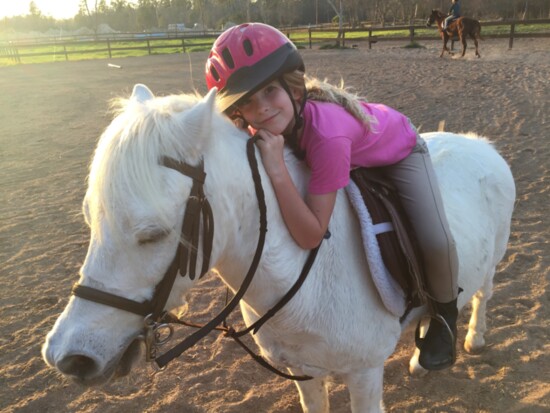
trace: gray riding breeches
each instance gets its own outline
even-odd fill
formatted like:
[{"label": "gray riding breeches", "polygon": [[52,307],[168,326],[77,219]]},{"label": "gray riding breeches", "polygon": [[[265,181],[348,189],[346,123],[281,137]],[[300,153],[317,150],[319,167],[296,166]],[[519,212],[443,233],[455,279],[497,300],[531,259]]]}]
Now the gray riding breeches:
[{"label": "gray riding breeches", "polygon": [[400,200],[413,228],[420,247],[428,291],[437,302],[446,303],[456,299],[458,292],[457,280],[458,276],[458,261],[456,247],[445,213],[441,195],[429,152],[426,143],[421,137],[417,135],[417,142],[411,154],[401,161],[392,165],[376,168],[384,174],[396,187]]}]

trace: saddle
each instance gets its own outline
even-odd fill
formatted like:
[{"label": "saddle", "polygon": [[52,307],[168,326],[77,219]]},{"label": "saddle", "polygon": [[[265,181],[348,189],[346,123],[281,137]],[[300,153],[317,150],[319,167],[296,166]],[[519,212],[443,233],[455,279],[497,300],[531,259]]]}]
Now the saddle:
[{"label": "saddle", "polygon": [[351,171],[350,177],[358,188],[375,227],[382,228],[376,232],[376,238],[378,242],[383,262],[392,278],[401,288],[405,294],[407,312],[412,308],[421,306],[427,303],[428,295],[424,280],[424,272],[414,232],[400,202],[395,187],[374,169],[370,168],[358,168]]}]

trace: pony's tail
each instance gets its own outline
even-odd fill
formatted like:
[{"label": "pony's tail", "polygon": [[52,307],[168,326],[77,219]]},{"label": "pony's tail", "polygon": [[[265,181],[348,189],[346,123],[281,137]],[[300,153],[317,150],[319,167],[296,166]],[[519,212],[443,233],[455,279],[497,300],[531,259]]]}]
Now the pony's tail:
[{"label": "pony's tail", "polygon": [[481,35],[481,26],[482,25],[478,24],[478,30],[476,31],[476,35],[477,39],[481,40],[485,40],[484,39]]}]

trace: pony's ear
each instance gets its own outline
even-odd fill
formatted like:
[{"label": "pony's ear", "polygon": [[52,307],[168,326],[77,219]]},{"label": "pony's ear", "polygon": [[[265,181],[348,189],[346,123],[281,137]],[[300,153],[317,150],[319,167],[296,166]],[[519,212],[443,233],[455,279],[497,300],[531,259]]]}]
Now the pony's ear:
[{"label": "pony's ear", "polygon": [[203,102],[213,111],[215,108],[215,100],[217,92],[217,88],[213,87],[207,94],[203,99]]},{"label": "pony's ear", "polygon": [[154,98],[154,96],[150,89],[145,85],[143,84],[136,84],[133,88],[132,94],[130,99],[134,100],[138,102],[143,103],[146,101]]},{"label": "pony's ear", "polygon": [[188,112],[185,115],[187,125],[186,128],[194,133],[202,133],[206,131],[209,133],[212,127],[212,119],[215,108],[215,104],[216,90],[213,89],[205,96]]}]

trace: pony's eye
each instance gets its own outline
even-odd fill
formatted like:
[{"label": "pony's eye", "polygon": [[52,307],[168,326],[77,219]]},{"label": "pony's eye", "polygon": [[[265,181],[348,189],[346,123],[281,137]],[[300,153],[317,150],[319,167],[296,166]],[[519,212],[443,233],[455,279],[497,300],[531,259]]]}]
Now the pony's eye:
[{"label": "pony's eye", "polygon": [[137,236],[137,240],[139,245],[143,245],[155,243],[160,241],[167,237],[170,231],[166,229],[160,228],[142,232]]}]

